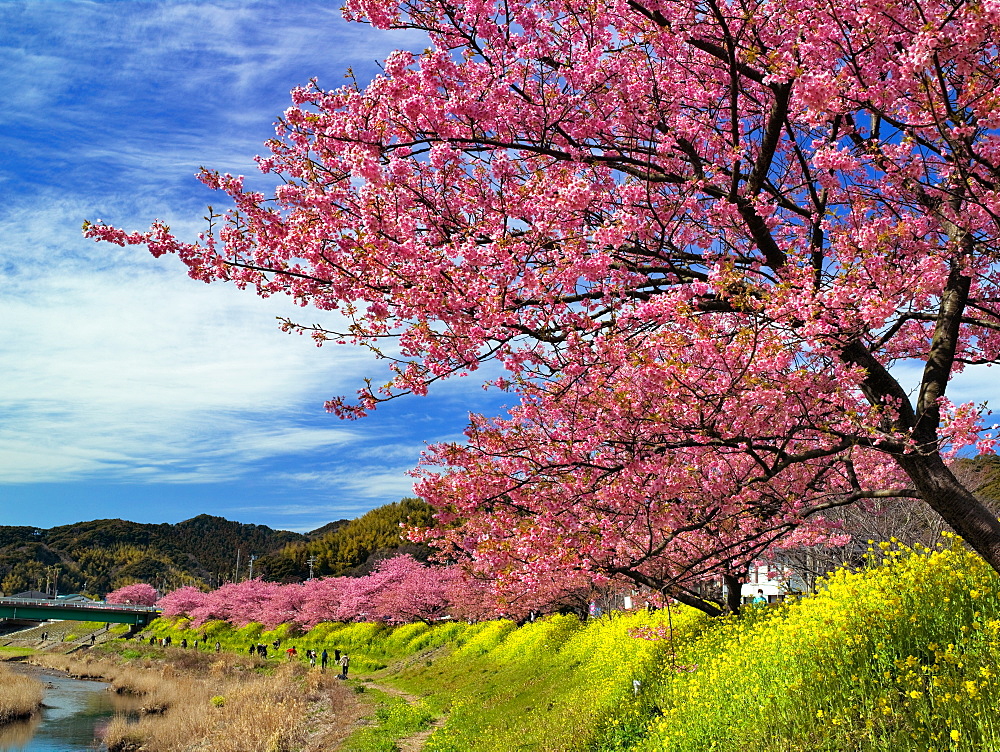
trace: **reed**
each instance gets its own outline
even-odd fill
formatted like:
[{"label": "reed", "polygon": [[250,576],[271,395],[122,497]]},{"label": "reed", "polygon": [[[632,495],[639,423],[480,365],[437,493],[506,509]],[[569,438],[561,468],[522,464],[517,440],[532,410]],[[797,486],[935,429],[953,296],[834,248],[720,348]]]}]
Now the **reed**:
[{"label": "reed", "polygon": [[43,684],[38,680],[15,673],[4,667],[0,667],[0,723],[8,723],[17,719],[27,718],[37,711],[42,703],[44,692]]},{"label": "reed", "polygon": [[340,726],[350,726],[362,711],[357,697],[333,677],[333,672],[323,674],[298,663],[266,663],[244,656],[173,650],[162,652],[141,652],[129,659],[108,656],[41,656],[38,661],[76,675],[98,675],[116,690],[141,696],[143,700],[138,720],[118,716],[107,727],[104,738],[110,752],[125,752],[141,749],[151,752],[279,752],[330,749]]}]

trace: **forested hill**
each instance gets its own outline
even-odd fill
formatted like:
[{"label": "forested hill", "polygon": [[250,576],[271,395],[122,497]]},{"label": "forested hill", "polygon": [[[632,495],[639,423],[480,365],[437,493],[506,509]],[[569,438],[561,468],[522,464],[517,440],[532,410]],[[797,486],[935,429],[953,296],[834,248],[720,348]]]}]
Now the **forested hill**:
[{"label": "forested hill", "polygon": [[974,458],[959,458],[952,465],[952,470],[963,484],[970,490],[991,505],[1000,505],[1000,457],[993,455],[980,455]]},{"label": "forested hill", "polygon": [[[309,571],[308,559],[313,556],[315,574],[365,574],[380,558],[406,552],[425,559],[425,549],[402,541],[400,525],[411,518],[420,525],[430,521],[429,508],[421,501],[408,499],[373,510],[356,520],[331,522],[306,535],[204,515],[175,524],[144,524],[117,519],[88,521],[46,529],[23,526],[0,526],[0,592],[10,594],[26,590],[54,590],[57,577],[59,593],[82,592],[100,595],[123,585],[144,581],[164,591],[186,584],[210,586],[250,575],[250,556],[255,557],[253,574],[270,580],[293,581],[307,578]],[[235,571],[239,554],[240,571]]]},{"label": "forested hill", "polygon": [[426,527],[432,523],[431,508],[422,500],[409,498],[373,510],[354,520],[332,523],[309,534],[308,540],[291,542],[282,550],[273,555],[262,557],[261,564],[269,579],[280,581],[291,581],[303,579],[309,575],[309,558],[313,559],[314,576],[339,575],[357,576],[369,573],[378,562],[387,557],[406,553],[425,561],[430,553],[426,546],[408,542],[402,538],[403,526]]},{"label": "forested hill", "polygon": [[234,577],[237,555],[240,550],[245,575],[248,555],[274,552],[293,542],[308,540],[305,535],[284,531],[277,531],[265,526],[239,523],[208,515],[199,516],[176,524],[145,524],[116,519],[95,520],[46,529],[27,527],[0,526],[0,591],[9,594],[30,589],[45,590],[47,583],[52,590],[58,575],[58,592],[82,592],[102,594],[116,587],[138,581],[147,582],[159,588],[171,588],[185,583],[208,584]]}]

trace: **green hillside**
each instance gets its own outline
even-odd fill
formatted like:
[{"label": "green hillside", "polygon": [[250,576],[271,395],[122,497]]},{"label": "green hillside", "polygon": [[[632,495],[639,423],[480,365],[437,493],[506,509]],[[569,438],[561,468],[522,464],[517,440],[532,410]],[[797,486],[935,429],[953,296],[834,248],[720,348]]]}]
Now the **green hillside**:
[{"label": "green hillside", "polygon": [[956,460],[951,467],[965,486],[979,497],[992,504],[1000,504],[1000,456],[992,455],[980,455],[974,458],[964,458]]},{"label": "green hillside", "polygon": [[30,589],[69,592],[83,591],[98,595],[125,584],[141,581],[166,589],[183,584],[211,584],[234,577],[237,550],[243,554],[276,551],[292,542],[306,540],[306,536],[257,525],[249,525],[206,514],[175,524],[146,524],[117,519],[88,521],[46,529],[24,527],[0,526],[0,590],[7,594]]},{"label": "green hillside", "polygon": [[274,555],[262,557],[260,563],[268,578],[279,581],[292,581],[304,579],[309,573],[309,559],[313,557],[313,572],[315,576],[363,575],[368,573],[377,562],[386,557],[407,553],[420,560],[426,560],[430,552],[427,546],[411,543],[403,539],[401,525],[424,527],[432,523],[431,507],[420,499],[408,498],[375,509],[354,520],[332,523],[310,534],[308,540],[292,542]]}]

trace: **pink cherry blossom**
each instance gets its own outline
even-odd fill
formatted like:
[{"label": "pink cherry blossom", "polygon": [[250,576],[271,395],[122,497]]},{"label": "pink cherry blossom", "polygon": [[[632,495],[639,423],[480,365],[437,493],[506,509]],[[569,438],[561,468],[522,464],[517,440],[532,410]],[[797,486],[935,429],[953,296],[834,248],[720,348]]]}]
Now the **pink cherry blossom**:
[{"label": "pink cherry blossom", "polygon": [[158,594],[154,587],[144,583],[137,583],[116,589],[105,596],[105,602],[115,604],[122,604],[151,606],[157,603]]}]

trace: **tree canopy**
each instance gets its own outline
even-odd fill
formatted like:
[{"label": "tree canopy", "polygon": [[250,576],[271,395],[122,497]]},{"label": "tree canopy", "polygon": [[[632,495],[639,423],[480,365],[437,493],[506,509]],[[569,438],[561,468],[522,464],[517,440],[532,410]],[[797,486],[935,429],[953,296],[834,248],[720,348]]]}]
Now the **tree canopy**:
[{"label": "tree canopy", "polygon": [[[508,578],[541,582],[561,571],[625,578],[695,599],[693,585],[709,571],[737,571],[783,535],[819,535],[818,515],[831,506],[881,497],[922,498],[996,568],[1000,570],[1000,522],[954,477],[945,460],[967,445],[991,452],[996,434],[983,431],[981,406],[952,404],[946,395],[950,378],[969,364],[995,363],[1000,353],[998,235],[1000,212],[1000,5],[994,0],[602,0],[594,4],[531,1],[349,0],[346,15],[382,28],[417,28],[429,34],[427,51],[392,53],[373,82],[326,91],[315,83],[296,89],[260,168],[282,178],[272,197],[246,189],[242,178],[205,171],[202,181],[229,194],[234,204],[196,244],[177,239],[161,222],[141,234],[88,223],[89,237],[179,254],[197,280],[223,280],[347,316],[344,331],[285,322],[287,330],[368,346],[392,362],[389,382],[328,403],[331,410],[351,419],[402,393],[423,394],[434,382],[496,360],[505,371],[494,383],[520,402],[502,419],[473,418],[465,445],[438,447],[427,461],[419,490],[440,512],[441,533],[482,567]],[[919,372],[913,391],[899,375],[916,364]]]}]

